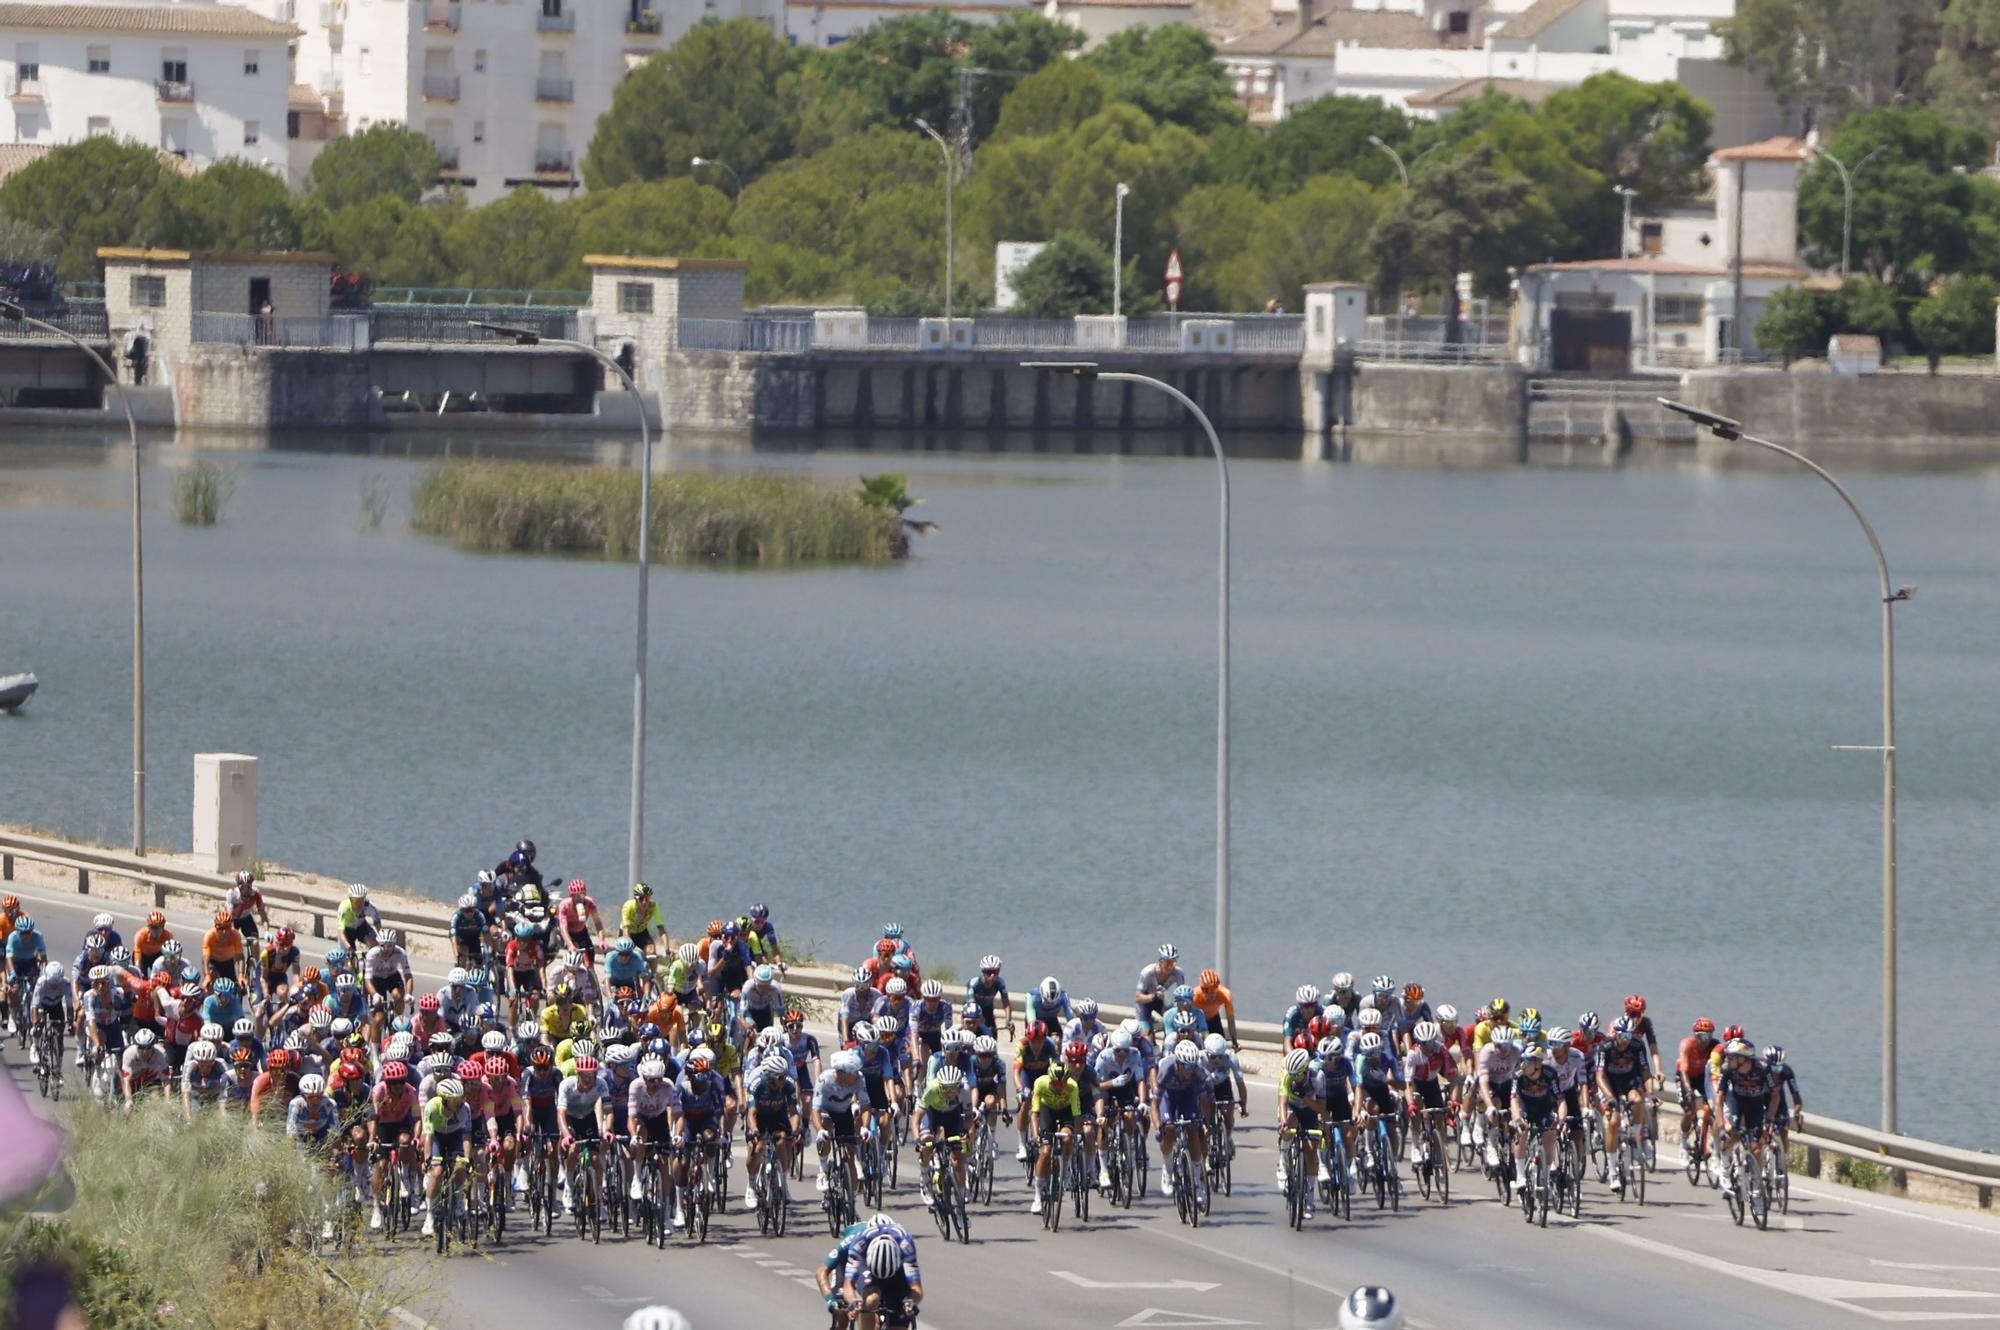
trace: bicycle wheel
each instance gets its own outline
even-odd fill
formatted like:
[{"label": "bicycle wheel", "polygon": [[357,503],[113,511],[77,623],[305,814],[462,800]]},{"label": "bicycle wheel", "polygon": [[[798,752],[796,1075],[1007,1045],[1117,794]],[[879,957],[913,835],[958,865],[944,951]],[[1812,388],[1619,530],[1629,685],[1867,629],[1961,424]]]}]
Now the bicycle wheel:
[{"label": "bicycle wheel", "polygon": [[1746,1212],[1744,1193],[1747,1183],[1744,1175],[1747,1171],[1743,1166],[1744,1161],[1739,1147],[1738,1151],[1731,1155],[1732,1175],[1727,1202],[1734,1223],[1739,1226],[1743,1223]]},{"label": "bicycle wheel", "polygon": [[960,1240],[962,1244],[970,1244],[969,1216],[965,1191],[957,1186],[955,1180],[952,1189],[952,1206],[954,1220],[958,1230]]},{"label": "bicycle wheel", "polygon": [[1700,1185],[1704,1166],[1704,1139],[1699,1118],[1697,1118],[1694,1128],[1683,1140],[1684,1171],[1690,1185]]},{"label": "bicycle wheel", "polygon": [[1434,1183],[1437,1195],[1436,1199],[1440,1205],[1450,1205],[1451,1171],[1449,1166],[1444,1142],[1441,1136],[1441,1129],[1434,1126],[1432,1130],[1434,1170]]},{"label": "bicycle wheel", "polygon": [[1767,1161],[1752,1161],[1748,1183],[1749,1193],[1746,1199],[1746,1205],[1756,1226],[1760,1231],[1768,1229],[1770,1205],[1770,1198],[1766,1182],[1766,1171],[1769,1166]]},{"label": "bicycle wheel", "polygon": [[1600,1185],[1609,1183],[1610,1156],[1606,1146],[1606,1138],[1604,1124],[1600,1115],[1593,1111],[1589,1118],[1587,1141],[1587,1150],[1590,1164],[1596,1172]]},{"label": "bicycle wheel", "polygon": [[[1776,1164],[1774,1198],[1781,1213],[1789,1215],[1789,1162],[1781,1153]],[[1786,1147],[1778,1146],[1773,1147],[1781,1151]]]},{"label": "bicycle wheel", "polygon": [[1041,1190],[1044,1205],[1043,1220],[1046,1228],[1051,1232],[1058,1231],[1061,1222],[1062,1196],[1060,1186],[1063,1161],[1058,1157],[1047,1178],[1037,1178],[1036,1184]]},{"label": "bicycle wheel", "polygon": [[1079,1155],[1072,1170],[1071,1184],[1072,1216],[1080,1223],[1088,1221],[1091,1194],[1094,1189],[1094,1179],[1086,1162]]},{"label": "bicycle wheel", "polygon": [[435,1253],[442,1257],[448,1253],[453,1225],[453,1207],[456,1191],[455,1178],[452,1170],[447,1169],[442,1182],[442,1195],[433,1198],[433,1212],[430,1217],[433,1229]]},{"label": "bicycle wheel", "polygon": [[1630,1153],[1634,1156],[1627,1166],[1631,1173],[1631,1182],[1632,1198],[1635,1204],[1644,1205],[1648,1180],[1643,1147]]},{"label": "bicycle wheel", "polygon": [[1538,1150],[1532,1176],[1534,1180],[1529,1190],[1536,1200],[1536,1220],[1540,1227],[1547,1228],[1552,1199],[1550,1168],[1547,1158]]}]

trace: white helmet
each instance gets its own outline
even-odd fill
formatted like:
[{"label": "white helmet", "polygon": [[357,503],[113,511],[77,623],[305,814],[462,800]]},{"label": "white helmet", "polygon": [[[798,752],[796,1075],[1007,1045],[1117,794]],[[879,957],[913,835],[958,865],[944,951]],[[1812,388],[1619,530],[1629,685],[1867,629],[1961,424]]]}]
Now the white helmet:
[{"label": "white helmet", "polygon": [[1139,1021],[1134,1017],[1127,1017],[1120,1022],[1119,1029],[1130,1035],[1136,1036],[1140,1028]]},{"label": "white helmet", "polygon": [[833,1069],[838,1073],[850,1075],[859,1075],[863,1069],[863,1061],[860,1055],[852,1050],[844,1050],[834,1056],[832,1063]]},{"label": "white helmet", "polygon": [[1039,992],[1044,1000],[1053,1002],[1060,996],[1061,986],[1058,980],[1053,976],[1043,978],[1039,986]]},{"label": "white helmet", "polygon": [[934,1079],[935,1084],[944,1090],[953,1090],[962,1086],[964,1078],[963,1073],[958,1067],[948,1065],[939,1069]]},{"label": "white helmet", "polygon": [[989,954],[980,957],[979,967],[982,971],[989,970],[999,970],[1002,966],[1001,958],[997,955]]},{"label": "white helmet", "polygon": [[357,882],[349,885],[347,889],[347,894],[350,899],[360,900],[366,897],[369,889],[363,884]]},{"label": "white helmet", "polygon": [[1225,1037],[1219,1033],[1209,1033],[1204,1040],[1204,1051],[1210,1055],[1219,1055],[1227,1051],[1228,1043]]},{"label": "white helmet", "polygon": [[1354,976],[1349,972],[1338,972],[1331,979],[1332,990],[1336,993],[1344,993],[1353,990]]},{"label": "white helmet", "polygon": [[[944,992],[942,983],[935,979],[929,979],[922,982],[920,993],[924,999],[937,999],[942,997]],[[891,985],[904,982],[900,980],[892,980]]]},{"label": "white helmet", "polygon": [[458,899],[458,907],[462,909],[476,908],[478,903],[476,895],[472,893],[464,893]]},{"label": "white helmet", "polygon": [[1441,1004],[1436,1010],[1436,1017],[1440,1022],[1455,1024],[1458,1017],[1458,1012],[1455,1006],[1448,1004]]},{"label": "white helmet", "polygon": [[1360,1012],[1358,1018],[1359,1027],[1363,1030],[1372,1030],[1380,1026],[1382,1019],[1381,1011],[1369,1008]]},{"label": "white helmet", "polygon": [[988,1056],[996,1054],[998,1049],[997,1039],[987,1035],[980,1035],[974,1039],[973,1044],[975,1055]]},{"label": "white helmet", "polygon": [[1358,1041],[1358,1047],[1364,1054],[1373,1054],[1381,1051],[1383,1047],[1382,1037],[1377,1033],[1369,1032],[1363,1034]]},{"label": "white helmet", "polygon": [[1347,1018],[1345,1010],[1336,1003],[1326,1008],[1322,1014],[1332,1028],[1338,1029],[1346,1027]]},{"label": "white helmet", "polygon": [[900,978],[892,978],[884,985],[884,991],[887,996],[894,997],[901,997],[907,994],[908,988],[907,982]]},{"label": "white helmet", "polygon": [[1121,1027],[1110,1035],[1110,1046],[1116,1051],[1125,1051],[1133,1048],[1133,1034]]},{"label": "white helmet", "polygon": [[1441,1038],[1441,1031],[1436,1021],[1419,1021],[1414,1028],[1413,1034],[1415,1039],[1420,1043],[1427,1044],[1434,1042]]},{"label": "white helmet", "polygon": [[198,1031],[198,1037],[205,1040],[214,1041],[221,1041],[226,1037],[224,1029],[220,1022],[203,1022]]},{"label": "white helmet", "polygon": [[1355,1288],[1341,1306],[1338,1322],[1339,1330],[1399,1330],[1403,1323],[1403,1317],[1394,1295],[1386,1288],[1378,1286],[1364,1286]]},{"label": "white helmet", "polygon": [[59,980],[65,977],[65,969],[62,963],[58,961],[49,961],[44,968],[44,978],[51,981]]},{"label": "white helmet", "polygon": [[657,1057],[650,1057],[640,1063],[637,1070],[640,1077],[647,1080],[656,1080],[664,1078],[666,1071],[665,1061]]},{"label": "white helmet", "polygon": [[874,1024],[866,1021],[862,1021],[855,1024],[850,1031],[852,1038],[858,1044],[864,1044],[876,1042],[878,1033]]},{"label": "white helmet", "polygon": [[1158,957],[1162,961],[1171,963],[1178,960],[1180,954],[1177,946],[1171,943],[1161,943],[1158,948]]},{"label": "white helmet", "polygon": [[676,1309],[660,1305],[656,1305],[637,1309],[625,1319],[623,1330],[692,1330],[690,1321]]},{"label": "white helmet", "polygon": [[310,1097],[324,1093],[326,1087],[324,1078],[316,1074],[308,1074],[299,1080],[299,1090],[302,1095]]},{"label": "white helmet", "polygon": [[114,925],[114,918],[109,912],[99,912],[93,916],[92,923],[93,930],[104,930],[111,929]]},{"label": "white helmet", "polygon": [[1311,1061],[1311,1055],[1304,1049],[1293,1049],[1287,1054],[1285,1064],[1287,1072],[1295,1075],[1304,1071]]},{"label": "white helmet", "polygon": [[465,986],[468,979],[468,971],[462,967],[454,967],[447,973],[447,981],[450,986],[457,987]]},{"label": "white helmet", "polygon": [[901,1032],[900,1020],[893,1016],[886,1015],[877,1018],[874,1023],[875,1031],[878,1036],[885,1039],[893,1038]]},{"label": "white helmet", "polygon": [[214,1043],[206,1040],[196,1042],[189,1047],[187,1057],[194,1062],[207,1062],[214,1061],[217,1056],[217,1050]]},{"label": "white helmet", "polygon": [[1201,1056],[1201,1052],[1192,1041],[1184,1041],[1175,1046],[1174,1055],[1177,1064],[1192,1066],[1198,1062]]},{"label": "white helmet", "polygon": [[903,1253],[896,1238],[883,1233],[871,1242],[867,1251],[867,1262],[870,1273],[878,1280],[885,1280],[894,1276],[903,1266]]},{"label": "white helmet", "polygon": [[1318,1004],[1321,994],[1315,985],[1307,984],[1299,987],[1295,992],[1295,1002],[1301,1006]]},{"label": "white helmet", "polygon": [[1316,1050],[1320,1057],[1324,1059],[1333,1059],[1341,1057],[1343,1046],[1340,1040],[1332,1036],[1328,1036],[1320,1040]]}]

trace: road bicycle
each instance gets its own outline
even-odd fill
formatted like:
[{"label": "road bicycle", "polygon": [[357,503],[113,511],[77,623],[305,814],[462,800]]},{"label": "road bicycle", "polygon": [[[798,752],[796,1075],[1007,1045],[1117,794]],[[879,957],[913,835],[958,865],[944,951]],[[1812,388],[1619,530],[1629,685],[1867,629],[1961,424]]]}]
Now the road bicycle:
[{"label": "road bicycle", "polygon": [[836,1141],[827,1156],[822,1159],[828,1183],[821,1197],[821,1205],[827,1221],[830,1235],[837,1239],[845,1227],[858,1219],[852,1182],[856,1175],[855,1151],[852,1142]]},{"label": "road bicycle", "polygon": [[687,1181],[681,1185],[680,1205],[686,1238],[695,1242],[705,1244],[719,1195],[718,1171],[714,1156],[719,1148],[719,1138],[713,1135],[704,1135],[684,1145]]},{"label": "road bicycle", "polygon": [[970,1242],[965,1192],[958,1185],[954,1159],[964,1154],[965,1144],[964,1138],[955,1136],[932,1144],[928,1186],[933,1206],[933,1216],[945,1241],[951,1241],[955,1234],[962,1243]]},{"label": "road bicycle", "polygon": [[506,1218],[511,1196],[511,1171],[503,1162],[502,1141],[496,1137],[485,1144],[485,1166],[483,1171],[480,1198],[486,1228],[490,1228],[492,1242],[497,1246],[502,1242],[506,1226]]},{"label": "road bicycle", "polygon": [[860,1168],[860,1190],[870,1207],[880,1211],[883,1204],[884,1175],[886,1168],[885,1151],[878,1119],[870,1123],[862,1135],[858,1152]]},{"label": "road bicycle", "polygon": [[1620,1120],[1620,1140],[1615,1160],[1616,1169],[1614,1189],[1621,1200],[1630,1200],[1636,1204],[1644,1204],[1647,1184],[1648,1138],[1643,1120],[1634,1121],[1631,1115],[1620,1109],[1614,1109]]},{"label": "road bicycle", "polygon": [[1770,1152],[1761,1139],[1756,1147],[1740,1139],[1732,1146],[1727,1165],[1731,1185],[1726,1190],[1726,1199],[1734,1224],[1741,1226],[1747,1214],[1759,1230],[1768,1229],[1770,1194],[1768,1177]]},{"label": "road bicycle", "polygon": [[1519,1190],[1521,1214],[1525,1222],[1546,1227],[1552,1199],[1549,1159],[1541,1147],[1541,1131],[1524,1120],[1517,1120],[1516,1133],[1518,1140],[1525,1145],[1526,1153],[1524,1177],[1529,1185]]},{"label": "road bicycle", "polygon": [[1595,1172],[1599,1183],[1608,1185],[1610,1181],[1611,1158],[1608,1152],[1605,1115],[1592,1103],[1586,1109],[1585,1118],[1586,1152],[1589,1165]]},{"label": "road bicycle", "polygon": [[1449,1204],[1451,1164],[1446,1142],[1448,1131],[1445,1110],[1426,1108],[1422,1114],[1422,1126],[1415,1132],[1413,1169],[1422,1196],[1427,1200],[1434,1199],[1440,1204]]},{"label": "road bicycle", "polygon": [[1288,1222],[1293,1229],[1301,1231],[1310,1211],[1310,1189],[1317,1184],[1308,1174],[1305,1162],[1305,1147],[1308,1139],[1319,1143],[1322,1161],[1326,1147],[1323,1132],[1317,1128],[1302,1129],[1287,1127],[1281,1131],[1280,1156]]},{"label": "road bicycle", "polygon": [[1567,1123],[1557,1126],[1558,1140],[1556,1158],[1552,1173],[1554,1207],[1558,1212],[1567,1213],[1573,1218],[1580,1218],[1583,1182],[1587,1165],[1584,1153],[1578,1149],[1574,1135]]},{"label": "road bicycle", "polygon": [[786,1137],[771,1136],[764,1139],[757,1180],[757,1210],[760,1232],[767,1236],[780,1237],[784,1235],[788,1217],[789,1185],[779,1145]]},{"label": "road bicycle", "polygon": [[1184,1224],[1198,1229],[1203,1211],[1200,1193],[1197,1186],[1197,1175],[1188,1141],[1189,1122],[1184,1120],[1178,1124],[1173,1150],[1163,1167],[1163,1175],[1171,1182],[1177,1215]]},{"label": "road bicycle", "polygon": [[393,1242],[409,1228],[414,1205],[413,1196],[421,1196],[421,1182],[410,1177],[412,1170],[405,1151],[393,1141],[375,1143],[371,1150],[373,1159],[387,1162],[385,1173],[385,1189],[380,1198],[383,1217],[382,1231],[385,1241]]},{"label": "road bicycle", "polygon": [[553,1133],[537,1132],[531,1138],[527,1171],[531,1226],[546,1236],[553,1236],[560,1210],[559,1191],[559,1164],[555,1155],[557,1138]]},{"label": "road bicycle", "polygon": [[1719,1185],[1712,1157],[1713,1109],[1704,1099],[1697,1107],[1693,1115],[1693,1128],[1684,1134],[1682,1144],[1685,1173],[1690,1185],[1698,1185],[1706,1172],[1711,1187]]},{"label": "road bicycle", "polygon": [[[671,1230],[671,1218],[662,1181],[658,1147],[651,1141],[637,1141],[632,1165],[640,1194],[633,1204],[640,1229],[646,1244],[664,1248]],[[628,1181],[627,1188],[628,1197],[631,1185]]]},{"label": "road bicycle", "polygon": [[469,1166],[463,1151],[452,1158],[432,1200],[430,1216],[436,1253],[440,1256],[448,1255],[453,1240],[467,1245],[473,1238],[466,1202]]},{"label": "road bicycle", "polygon": [[1232,1179],[1235,1148],[1233,1120],[1234,1116],[1230,1105],[1218,1105],[1205,1166],[1210,1194],[1219,1189],[1226,1196],[1232,1194]]},{"label": "road bicycle", "polygon": [[968,1188],[974,1201],[989,1204],[994,1200],[994,1182],[999,1150],[994,1116],[982,1114],[975,1123],[968,1167]]},{"label": "road bicycle", "polygon": [[574,1213],[578,1239],[601,1244],[604,1207],[595,1164],[601,1143],[591,1140],[578,1140],[576,1144],[575,1161],[570,1170],[570,1200]]},{"label": "road bicycle", "polygon": [[64,1050],[63,1029],[60,1022],[52,1018],[45,1018],[33,1034],[33,1055],[34,1071],[40,1095],[53,1101],[60,1101],[63,1085],[63,1074],[62,1058]]},{"label": "road bicycle", "polygon": [[1487,1124],[1483,1149],[1486,1156],[1484,1167],[1488,1177],[1494,1184],[1502,1204],[1512,1206],[1515,1193],[1516,1161],[1512,1151],[1508,1131],[1497,1122]]},{"label": "road bicycle", "polygon": [[1393,1141],[1386,1114],[1377,1113],[1371,1116],[1368,1130],[1363,1134],[1360,1161],[1363,1184],[1374,1192],[1378,1210],[1385,1208],[1400,1210],[1401,1185]]},{"label": "road bicycle", "polygon": [[1034,1182],[1043,1205],[1042,1220],[1046,1229],[1052,1233],[1059,1229],[1064,1194],[1071,1182],[1071,1171],[1079,1166],[1075,1154],[1064,1151],[1072,1132],[1067,1127],[1057,1129],[1053,1136],[1038,1142],[1034,1152],[1038,1157],[1042,1145],[1047,1144],[1054,1152],[1053,1165],[1045,1176],[1037,1176]]},{"label": "road bicycle", "polygon": [[1107,1152],[1108,1172],[1111,1181],[1110,1198],[1115,1206],[1130,1209],[1139,1189],[1139,1171],[1136,1118],[1132,1109],[1121,1109],[1113,1115]]}]

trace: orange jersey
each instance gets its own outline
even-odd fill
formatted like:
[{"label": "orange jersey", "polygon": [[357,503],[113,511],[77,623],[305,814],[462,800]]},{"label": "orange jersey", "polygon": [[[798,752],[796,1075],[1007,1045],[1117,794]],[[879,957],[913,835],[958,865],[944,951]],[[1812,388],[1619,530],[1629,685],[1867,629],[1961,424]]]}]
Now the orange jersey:
[{"label": "orange jersey", "polygon": [[240,962],[245,958],[244,936],[232,925],[212,929],[205,935],[202,946],[203,962],[226,961]]},{"label": "orange jersey", "polygon": [[165,944],[173,939],[173,933],[163,926],[157,930],[143,926],[137,932],[132,943],[132,950],[142,969],[150,969],[153,960],[159,956]]},{"label": "orange jersey", "polygon": [[672,994],[662,994],[645,1013],[642,1023],[651,1023],[657,1025],[662,1033],[678,1044],[683,1040],[685,1031],[685,1016],[676,997]]},{"label": "orange jersey", "polygon": [[1691,1084],[1699,1083],[1707,1072],[1711,1051],[1719,1045],[1712,1037],[1704,1040],[1702,1036],[1692,1035],[1682,1040],[1675,1066],[1684,1079]]},{"label": "orange jersey", "polygon": [[1222,1012],[1227,1011],[1229,1020],[1233,1021],[1235,1016],[1232,992],[1226,986],[1218,985],[1212,989],[1196,987],[1193,996],[1193,1005],[1203,1014],[1211,1030],[1215,1030]]}]

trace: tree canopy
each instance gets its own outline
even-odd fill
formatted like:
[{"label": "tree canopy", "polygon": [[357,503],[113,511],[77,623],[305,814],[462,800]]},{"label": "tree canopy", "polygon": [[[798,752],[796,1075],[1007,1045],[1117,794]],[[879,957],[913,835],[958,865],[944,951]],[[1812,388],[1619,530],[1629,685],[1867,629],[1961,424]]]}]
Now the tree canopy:
[{"label": "tree canopy", "polygon": [[350,136],[331,140],[314,160],[307,177],[308,192],[330,212],[389,194],[413,204],[437,185],[441,161],[433,144],[424,135],[399,124],[379,123]]}]

